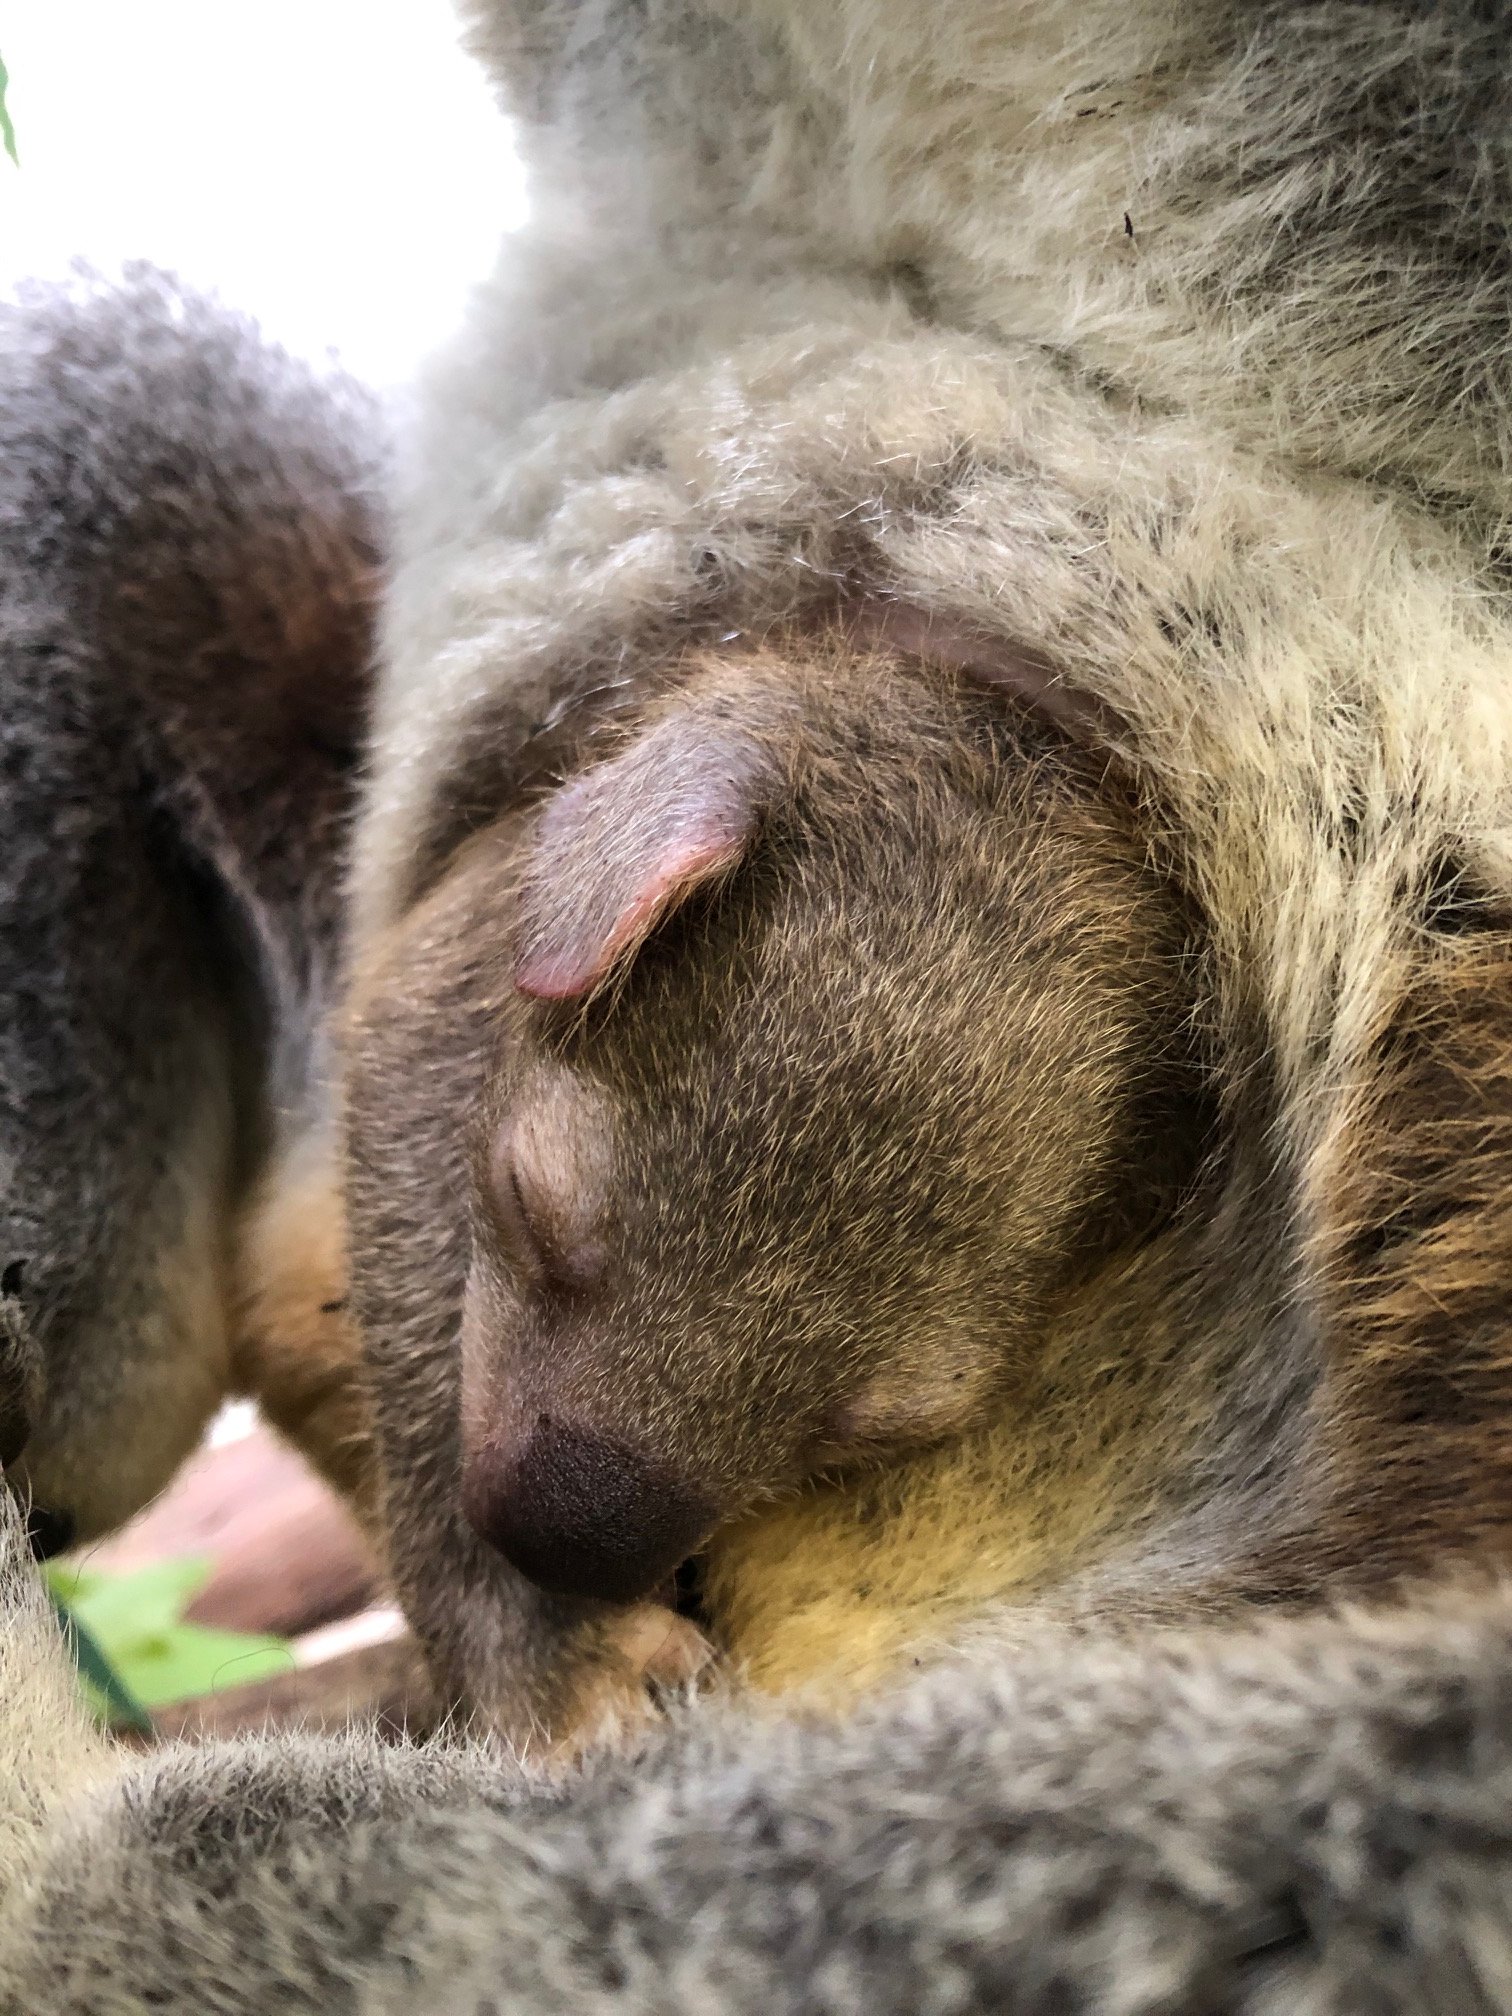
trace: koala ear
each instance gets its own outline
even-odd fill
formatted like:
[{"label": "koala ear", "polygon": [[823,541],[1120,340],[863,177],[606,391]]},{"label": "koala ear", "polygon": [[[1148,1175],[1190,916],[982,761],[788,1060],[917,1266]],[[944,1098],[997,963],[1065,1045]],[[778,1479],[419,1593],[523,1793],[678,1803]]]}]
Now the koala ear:
[{"label": "koala ear", "polygon": [[976,686],[997,690],[1026,711],[1053,725],[1072,741],[1101,748],[1116,746],[1126,735],[1126,724],[1102,698],[1069,682],[1050,661],[1032,649],[975,630],[960,621],[902,603],[886,602],[865,605],[850,615],[849,626],[856,640],[948,667]]},{"label": "koala ear", "polygon": [[589,997],[634,954],[663,919],[695,890],[732,869],[747,850],[770,790],[775,768],[769,750],[731,722],[691,713],[662,722],[622,755],[604,763],[564,788],[546,804],[525,881],[514,983],[526,995],[546,1001]]}]

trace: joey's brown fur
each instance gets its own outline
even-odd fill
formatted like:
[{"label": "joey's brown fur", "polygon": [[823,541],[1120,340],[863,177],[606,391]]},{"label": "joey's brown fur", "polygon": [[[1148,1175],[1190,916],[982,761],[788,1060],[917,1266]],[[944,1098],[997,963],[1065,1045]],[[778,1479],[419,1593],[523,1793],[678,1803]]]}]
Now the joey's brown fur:
[{"label": "joey's brown fur", "polygon": [[1512,919],[1461,873],[1432,895],[1401,999],[1378,1037],[1372,1070],[1320,1171],[1318,1258],[1326,1304],[1328,1351],[1314,1404],[1325,1488],[1316,1490],[1306,1517],[1259,1566],[1286,1594],[1305,1592],[1323,1580],[1372,1589],[1446,1559],[1503,1563],[1512,1555],[1512,1511],[1505,1486],[1512,1455],[1512,1325],[1507,1304],[1512,1262]]},{"label": "joey's brown fur", "polygon": [[[489,1588],[465,1631],[481,1647],[499,1571],[478,1569],[457,1509],[545,1580],[603,1592],[702,1539],[715,1627],[769,1683],[874,1679],[910,1645],[1013,1637],[1047,1606],[1085,1619],[1313,1599],[1504,1554],[1495,929],[1511,911],[1507,30],[1496,8],[469,0],[466,16],[519,121],[540,204],[429,384],[404,460],[371,771],[354,856],[349,1136],[357,1292],[389,1469],[403,1489],[408,1586]],[[987,1017],[977,1065],[1023,1066],[1051,1207],[1089,1205],[1085,1255],[1031,1324],[1002,1328],[1001,1386],[933,1447],[910,1447],[905,1410],[807,1478],[775,1465],[764,1487],[706,1397],[710,1352],[745,1368],[722,1397],[738,1425],[773,1391],[807,1406],[757,1296],[709,1343],[688,1272],[652,1288],[639,1268],[695,1249],[654,1213],[635,1249],[564,1208],[618,1165],[595,1146],[619,1119],[566,1096],[514,1134],[479,1021],[426,1142],[481,1132],[426,1209],[467,1287],[424,1316],[374,1264],[393,1228],[355,1200],[394,1191],[397,1153],[371,1131],[373,1070],[419,1082],[372,1034],[453,974],[437,911],[489,824],[544,796],[524,916],[504,890],[468,914],[467,962],[506,924],[524,1011],[585,1059],[640,1029],[647,1077],[689,1134],[721,1111],[674,1056],[715,1040],[724,939],[759,893],[765,827],[741,814],[750,738],[707,722],[701,818],[656,801],[639,822],[593,779],[599,755],[684,703],[677,668],[836,629],[859,655],[827,659],[842,706],[873,649],[1074,750],[1087,800],[1122,823],[1183,946],[1167,1025],[1182,1031],[1187,1147],[1175,1198],[1138,1169],[1123,1243],[1101,1237],[1095,1198],[1073,1204],[1064,1175],[1096,1109],[1070,1088],[1086,1052],[1074,1013],[1058,1024],[1064,1051],[1019,1051]],[[790,1253],[798,1333],[823,1303],[829,1211],[888,1254],[864,1187],[838,1180],[820,1203],[771,1132],[715,1126],[700,1152],[741,1226],[799,1198]],[[432,1498],[408,1488],[446,1433],[415,1372],[441,1333],[468,1370]],[[606,1456],[610,1391],[634,1389],[623,1322],[598,1319],[627,1266],[643,1307],[644,1387]],[[941,1360],[869,1306],[921,1413],[957,1330],[943,1314]],[[712,1011],[673,1052],[646,1017],[681,984]],[[696,1283],[727,1280],[717,1209],[704,1197]],[[684,1373],[689,1444],[676,1447],[667,1338]],[[801,1084],[817,1020],[785,1008]],[[932,1140],[936,1122],[892,1101],[894,1134]],[[842,992],[817,945],[809,1001]],[[957,1165],[960,1197],[980,1198],[982,1170]]]},{"label": "joey's brown fur", "polygon": [[[1200,960],[1190,918],[1149,864],[1134,810],[1077,749],[942,671],[815,638],[695,661],[583,779],[588,797],[508,817],[467,844],[454,868],[358,978],[347,1036],[349,1192],[355,1313],[375,1342],[379,1420],[413,1487],[390,1503],[401,1590],[458,1689],[484,1699],[501,1652],[476,1646],[477,1620],[423,1538],[444,1517],[469,1571],[524,1607],[543,1605],[462,1526],[464,1507],[487,1536],[509,1470],[543,1418],[646,1465],[698,1508],[665,1557],[634,1558],[623,1595],[643,1598],[731,1518],[820,1474],[869,1466],[1014,1410],[1036,1381],[1041,1329],[1074,1282],[1169,1217],[1204,1145],[1192,1002]],[[756,821],[738,856],[593,985],[586,1000],[532,1003],[516,983],[553,931],[614,910],[615,842],[700,790],[699,763],[731,733],[714,766],[720,790],[743,763]],[[499,1137],[536,1162],[524,1232],[500,1203]],[[572,1250],[594,1252],[590,1271],[521,1250],[577,1215]],[[443,1250],[431,1232],[443,1212],[457,1239]]]}]

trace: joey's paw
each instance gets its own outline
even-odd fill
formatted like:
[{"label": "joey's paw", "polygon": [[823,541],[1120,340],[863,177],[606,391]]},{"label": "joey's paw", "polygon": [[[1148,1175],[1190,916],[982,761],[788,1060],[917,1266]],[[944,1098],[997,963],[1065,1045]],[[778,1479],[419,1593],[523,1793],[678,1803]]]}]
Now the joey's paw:
[{"label": "joey's paw", "polygon": [[611,1642],[619,1659],[638,1677],[642,1687],[672,1691],[691,1684],[710,1666],[715,1654],[709,1639],[689,1620],[662,1604],[646,1603],[630,1608],[611,1630]]},{"label": "joey's paw", "polygon": [[571,1764],[587,1753],[629,1747],[659,1713],[661,1697],[684,1689],[710,1673],[716,1655],[709,1641],[692,1623],[666,1606],[645,1602],[618,1613],[597,1628],[592,1656],[579,1668],[564,1711],[553,1720],[547,1760],[552,1766]]}]

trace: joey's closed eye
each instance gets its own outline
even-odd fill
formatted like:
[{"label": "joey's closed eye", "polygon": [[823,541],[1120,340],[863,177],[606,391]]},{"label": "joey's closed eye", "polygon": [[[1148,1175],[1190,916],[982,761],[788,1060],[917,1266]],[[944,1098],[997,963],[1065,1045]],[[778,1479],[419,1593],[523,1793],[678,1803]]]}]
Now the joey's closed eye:
[{"label": "joey's closed eye", "polygon": [[491,1221],[507,1261],[530,1279],[545,1273],[543,1254],[529,1216],[515,1164],[512,1129],[507,1122],[497,1130],[488,1159],[486,1191]]},{"label": "joey's closed eye", "polygon": [[575,1138],[563,1115],[546,1109],[508,1118],[497,1127],[488,1157],[486,1175],[488,1215],[505,1261],[529,1284],[575,1290],[589,1289],[601,1278],[608,1258],[602,1232],[604,1189],[591,1145]]}]

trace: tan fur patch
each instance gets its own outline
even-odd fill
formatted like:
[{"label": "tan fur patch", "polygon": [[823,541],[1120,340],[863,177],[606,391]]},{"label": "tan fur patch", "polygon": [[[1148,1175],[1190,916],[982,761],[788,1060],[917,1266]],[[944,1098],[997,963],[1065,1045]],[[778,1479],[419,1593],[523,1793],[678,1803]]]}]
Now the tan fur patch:
[{"label": "tan fur patch", "polygon": [[[1167,1262],[1158,1244],[1131,1262],[1113,1265],[1062,1313],[1033,1371],[987,1426],[880,1471],[831,1483],[736,1521],[716,1536],[707,1556],[704,1599],[711,1627],[737,1675],[763,1693],[801,1691],[824,1706],[840,1707],[905,1666],[949,1650],[964,1627],[992,1606],[1034,1606],[1158,1516],[1163,1484],[1204,1438],[1214,1403],[1209,1366],[1183,1357],[1165,1331],[1158,1297]],[[1115,1305],[1141,1311],[1142,1350],[1110,1358],[1104,1321]]]},{"label": "tan fur patch", "polygon": [[[148,1246],[148,1283],[141,1311],[131,1322],[127,1377],[114,1375],[107,1409],[103,1397],[82,1417],[65,1418],[60,1435],[34,1437],[17,1464],[7,1467],[7,1482],[42,1505],[67,1508],[80,1543],[116,1528],[162,1490],[199,1439],[228,1387],[231,1357],[224,1222],[231,1124],[227,1103],[217,1096],[204,1099],[182,1137],[176,1167],[161,1203],[163,1220],[173,1229]],[[109,1336],[112,1316],[102,1310],[91,1339],[94,1350],[121,1349],[120,1338]]]},{"label": "tan fur patch", "polygon": [[1302,1541],[1303,1574],[1359,1587],[1423,1570],[1448,1555],[1505,1563],[1512,1555],[1512,940],[1503,921],[1458,904],[1463,935],[1430,937],[1406,998],[1378,1043],[1371,1085],[1333,1144],[1318,1184],[1324,1226],[1318,1240],[1330,1356],[1319,1406],[1329,1499],[1316,1542]]},{"label": "tan fur patch", "polygon": [[375,1455],[358,1331],[347,1313],[345,1227],[334,1159],[325,1149],[306,1146],[273,1178],[242,1220],[238,1257],[238,1316],[235,1351],[235,1383],[256,1399],[270,1420],[349,1501],[367,1526],[378,1519]]}]

